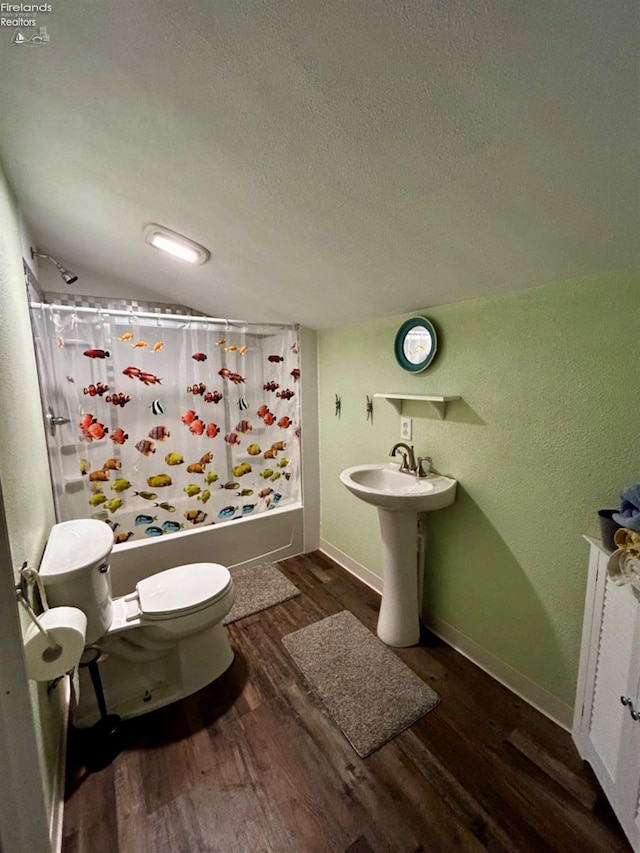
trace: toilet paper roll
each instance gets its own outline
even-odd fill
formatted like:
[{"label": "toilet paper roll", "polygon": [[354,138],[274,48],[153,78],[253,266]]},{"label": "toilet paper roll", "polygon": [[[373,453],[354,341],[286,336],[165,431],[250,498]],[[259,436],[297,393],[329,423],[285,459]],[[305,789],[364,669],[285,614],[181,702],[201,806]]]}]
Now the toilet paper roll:
[{"label": "toilet paper roll", "polygon": [[49,638],[41,632],[36,624],[32,624],[27,630],[24,641],[24,646],[27,674],[30,679],[37,681],[48,681],[62,676],[78,664],[84,648],[87,622],[84,612],[74,607],[61,606],[49,609],[37,617],[40,624],[47,631]]}]

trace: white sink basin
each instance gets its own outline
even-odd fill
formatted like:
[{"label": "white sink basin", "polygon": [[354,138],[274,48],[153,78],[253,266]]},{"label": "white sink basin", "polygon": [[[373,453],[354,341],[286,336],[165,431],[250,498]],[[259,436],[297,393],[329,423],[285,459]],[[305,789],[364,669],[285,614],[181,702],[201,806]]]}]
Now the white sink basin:
[{"label": "white sink basin", "polygon": [[437,510],[453,504],[455,500],[457,480],[439,475],[430,475],[424,478],[400,472],[398,464],[384,463],[355,466],[344,470],[340,475],[341,482],[358,498],[379,508],[390,511],[414,513]]}]

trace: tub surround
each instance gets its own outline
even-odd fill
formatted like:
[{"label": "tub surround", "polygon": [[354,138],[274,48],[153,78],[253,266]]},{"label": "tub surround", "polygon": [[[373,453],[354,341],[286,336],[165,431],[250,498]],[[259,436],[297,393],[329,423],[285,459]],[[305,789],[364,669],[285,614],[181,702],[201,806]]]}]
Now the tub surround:
[{"label": "tub surround", "polygon": [[247,568],[269,561],[277,561],[303,552],[304,509],[299,505],[274,509],[255,517],[220,523],[177,533],[159,539],[126,543],[115,547],[110,558],[112,590],[114,595],[124,595],[141,579],[185,562],[206,562],[212,559],[231,568]]},{"label": "tub surround", "polygon": [[[404,315],[319,332],[319,372],[322,541],[330,556],[341,555],[380,578],[382,574],[382,552],[375,514],[343,488],[338,476],[345,467],[387,459],[388,447],[400,438],[398,412],[384,401],[375,401],[373,424],[363,422],[364,396],[385,389],[409,395],[454,394],[462,399],[448,402],[444,421],[422,402],[403,401],[403,415],[412,417],[415,454],[432,456],[434,470],[460,481],[456,503],[430,517],[423,617],[434,626],[447,626],[451,637],[466,638],[492,671],[492,660],[501,666],[496,676],[538,705],[546,696],[565,719],[574,699],[585,585],[583,532],[598,534],[597,507],[615,504],[621,488],[639,478],[635,426],[640,416],[640,400],[628,393],[629,360],[640,328],[639,279],[604,275],[531,289],[521,293],[442,306],[425,311],[439,329],[439,356],[429,369],[416,377],[405,374],[394,362],[393,339]],[[337,393],[343,401],[341,418],[334,417],[332,400]]]}]

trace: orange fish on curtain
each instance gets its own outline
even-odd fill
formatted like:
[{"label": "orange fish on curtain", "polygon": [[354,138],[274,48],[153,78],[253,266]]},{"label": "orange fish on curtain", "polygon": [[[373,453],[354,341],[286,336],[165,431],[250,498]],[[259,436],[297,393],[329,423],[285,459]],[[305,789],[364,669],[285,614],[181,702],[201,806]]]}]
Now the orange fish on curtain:
[{"label": "orange fish on curtain", "polygon": [[82,432],[85,432],[95,421],[93,414],[89,413],[85,413],[81,418],[79,422],[79,427]]},{"label": "orange fish on curtain", "polygon": [[187,392],[196,395],[204,395],[206,390],[206,386],[202,383],[198,383],[187,387]]},{"label": "orange fish on curtain", "polygon": [[101,397],[109,390],[109,385],[105,385],[99,381],[98,383],[89,385],[83,389],[83,394],[86,395],[95,396],[97,395]]},{"label": "orange fish on curtain", "polygon": [[117,428],[112,431],[109,437],[115,444],[123,445],[129,437],[128,433],[125,433],[122,428]]},{"label": "orange fish on curtain", "polygon": [[107,434],[108,430],[104,424],[98,422],[96,417],[91,413],[85,413],[79,421],[79,426],[84,440],[89,441],[100,440]]},{"label": "orange fish on curtain", "polygon": [[94,422],[89,426],[85,432],[85,435],[91,440],[99,440],[105,437],[108,431],[104,424],[98,422]]},{"label": "orange fish on curtain", "polygon": [[290,400],[294,395],[295,397],[295,392],[288,388],[280,391],[276,393],[276,397],[277,397],[283,400]]},{"label": "orange fish on curtain", "polygon": [[162,380],[154,374],[147,372],[141,372],[138,377],[145,385],[161,384]]},{"label": "orange fish on curtain", "polygon": [[227,379],[235,384],[242,384],[246,382],[245,377],[242,377],[240,374],[233,372],[226,368],[222,368],[217,372],[220,376]]},{"label": "orange fish on curtain", "polygon": [[103,470],[119,470],[122,466],[122,462],[115,458],[110,458],[105,461],[103,466]]},{"label": "orange fish on curtain", "polygon": [[110,395],[105,398],[107,403],[109,403],[123,407],[132,399],[130,395],[125,395],[121,393]]},{"label": "orange fish on curtain", "polygon": [[181,419],[184,424],[188,426],[191,423],[198,418],[197,413],[191,409],[186,411],[181,415]]},{"label": "orange fish on curtain", "polygon": [[268,408],[264,403],[257,411],[257,415],[261,418],[266,425],[272,425],[275,421],[275,416]]},{"label": "orange fish on curtain", "polygon": [[132,379],[137,378],[146,385],[161,384],[162,379],[149,372],[142,371],[138,368],[134,366],[129,366],[123,370],[122,373]]}]

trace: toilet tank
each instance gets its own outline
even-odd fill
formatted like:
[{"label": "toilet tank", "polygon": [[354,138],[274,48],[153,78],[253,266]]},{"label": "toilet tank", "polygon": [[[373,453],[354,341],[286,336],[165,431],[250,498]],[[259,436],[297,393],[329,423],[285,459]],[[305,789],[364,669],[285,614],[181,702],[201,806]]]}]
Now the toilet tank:
[{"label": "toilet tank", "polygon": [[113,532],[107,524],[95,519],[77,519],[58,523],[52,528],[39,570],[50,606],[73,606],[82,610],[87,618],[86,644],[90,644],[98,640],[108,629],[112,620],[112,601],[110,573],[108,559],[113,546]]}]

